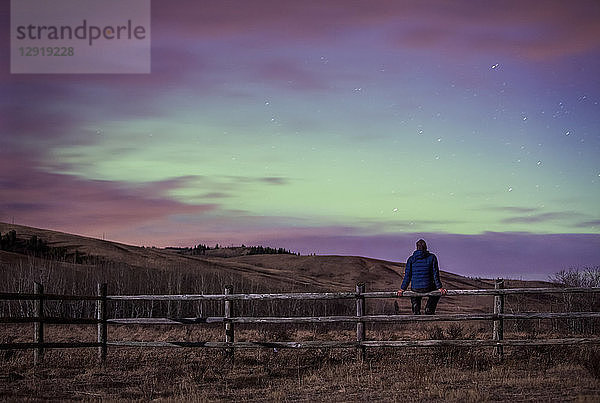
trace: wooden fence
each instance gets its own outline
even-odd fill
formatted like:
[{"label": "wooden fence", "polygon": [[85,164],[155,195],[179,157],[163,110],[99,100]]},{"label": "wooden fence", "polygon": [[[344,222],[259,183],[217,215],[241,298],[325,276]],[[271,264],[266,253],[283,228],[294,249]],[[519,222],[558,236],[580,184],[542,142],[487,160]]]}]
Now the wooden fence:
[{"label": "wooden fence", "polygon": [[[503,279],[497,279],[494,289],[448,290],[447,296],[494,295],[493,313],[417,315],[366,315],[365,302],[369,298],[402,298],[414,296],[441,295],[438,291],[426,293],[405,292],[402,297],[398,297],[395,292],[366,292],[364,284],[357,284],[355,292],[243,294],[234,294],[230,286],[226,287],[223,294],[210,295],[200,294],[170,295],[107,295],[107,284],[98,284],[96,296],[85,296],[46,294],[42,284],[34,283],[34,294],[16,293],[0,293],[0,300],[34,300],[34,317],[0,317],[0,323],[34,323],[33,342],[9,343],[0,343],[0,350],[15,349],[33,349],[35,364],[43,362],[44,350],[50,348],[76,348],[93,347],[98,349],[98,359],[103,363],[106,359],[108,347],[192,347],[221,348],[232,354],[235,348],[356,348],[363,358],[366,347],[431,347],[440,346],[477,347],[492,346],[497,356],[502,357],[504,346],[569,345],[600,344],[600,337],[545,339],[504,339],[504,320],[557,319],[571,319],[600,318],[600,312],[554,312],[504,313],[504,300],[507,295],[573,293],[600,293],[600,288],[525,288],[505,289]],[[494,325],[492,339],[470,340],[367,340],[365,323],[439,322],[444,321],[470,321],[492,320]],[[356,339],[348,341],[235,341],[234,324],[287,324],[293,323],[356,323]],[[356,315],[350,316],[256,317],[235,316],[235,300],[337,300],[353,298],[356,302]],[[107,318],[107,305],[108,301],[223,301],[223,316],[179,318]],[[224,341],[109,341],[107,337],[107,325],[194,325],[208,323],[224,323]],[[44,324],[89,324],[97,326],[97,342],[48,342],[44,340]],[[49,317],[44,314],[44,302],[54,300],[96,301],[96,318],[77,318]]]}]

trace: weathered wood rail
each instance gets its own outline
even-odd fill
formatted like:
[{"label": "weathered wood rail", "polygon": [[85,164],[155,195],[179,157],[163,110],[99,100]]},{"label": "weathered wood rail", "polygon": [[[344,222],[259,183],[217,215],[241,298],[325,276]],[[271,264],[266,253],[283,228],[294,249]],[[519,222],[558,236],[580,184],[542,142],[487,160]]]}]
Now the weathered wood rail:
[{"label": "weathered wood rail", "polygon": [[[380,298],[404,298],[414,296],[441,295],[438,291],[427,293],[406,292],[400,297],[395,292],[366,292],[363,284],[358,284],[355,292],[316,293],[235,294],[229,285],[222,294],[148,295],[107,295],[107,284],[98,284],[97,295],[89,296],[45,294],[43,285],[35,282],[33,294],[21,293],[0,293],[0,300],[33,300],[33,317],[0,317],[0,324],[34,323],[33,342],[9,343],[0,343],[0,350],[15,349],[33,349],[35,364],[42,363],[45,349],[54,348],[83,348],[94,347],[98,349],[98,359],[102,362],[106,361],[108,347],[191,347],[222,348],[232,355],[235,348],[356,348],[362,358],[367,347],[427,347],[444,346],[467,347],[494,347],[494,353],[502,358],[504,346],[561,345],[577,345],[600,344],[600,337],[544,339],[504,339],[504,320],[559,319],[581,319],[600,318],[600,312],[544,312],[504,313],[504,300],[507,295],[534,294],[599,293],[600,288],[524,288],[504,289],[502,279],[497,279],[494,289],[462,290],[448,290],[447,296],[482,295],[494,296],[493,313],[417,315],[365,315],[365,299]],[[493,338],[484,340],[367,340],[365,323],[389,323],[447,321],[477,321],[494,321]],[[235,324],[300,324],[305,323],[356,323],[356,340],[346,341],[235,341]],[[235,316],[234,301],[247,300],[336,300],[353,298],[356,302],[356,315],[352,316],[249,317]],[[192,317],[186,318],[107,318],[107,304],[111,301],[223,301],[223,316]],[[224,341],[109,341],[107,335],[107,325],[194,325],[212,323],[224,323]],[[44,339],[44,324],[80,324],[97,326],[97,342],[49,342]],[[44,304],[46,300],[96,301],[96,318],[72,318],[44,316]]]}]

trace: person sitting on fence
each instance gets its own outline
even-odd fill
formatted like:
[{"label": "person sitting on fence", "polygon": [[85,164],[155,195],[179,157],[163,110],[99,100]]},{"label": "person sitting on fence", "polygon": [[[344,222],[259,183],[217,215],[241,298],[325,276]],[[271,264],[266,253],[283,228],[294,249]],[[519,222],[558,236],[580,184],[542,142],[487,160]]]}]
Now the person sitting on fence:
[{"label": "person sitting on fence", "polygon": [[[404,278],[400,290],[396,291],[398,296],[402,296],[403,292],[408,288],[409,283],[411,283],[411,290],[415,292],[422,293],[430,292],[436,290],[440,291],[441,295],[446,295],[447,290],[443,288],[440,280],[438,262],[436,256],[428,251],[426,242],[422,239],[416,241],[416,249],[413,254],[408,259],[406,265]],[[436,307],[441,296],[429,296],[425,308],[425,314],[435,314]],[[420,315],[422,296],[411,297],[412,312],[416,315]]]}]

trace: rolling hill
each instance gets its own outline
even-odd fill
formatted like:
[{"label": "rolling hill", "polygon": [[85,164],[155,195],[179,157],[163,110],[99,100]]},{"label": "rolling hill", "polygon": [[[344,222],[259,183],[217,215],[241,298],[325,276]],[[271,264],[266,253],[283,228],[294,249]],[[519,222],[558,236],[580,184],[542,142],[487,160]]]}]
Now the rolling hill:
[{"label": "rolling hill", "polygon": [[[112,280],[109,268],[118,267],[122,270],[134,273],[168,273],[173,271],[186,272],[186,278],[215,277],[224,278],[241,285],[236,287],[236,292],[269,292],[304,291],[318,292],[331,291],[352,291],[359,282],[365,283],[367,291],[390,291],[398,288],[402,280],[405,264],[356,256],[315,255],[301,256],[288,254],[245,255],[241,253],[222,257],[211,255],[186,255],[170,249],[140,247],[60,232],[4,223],[0,223],[0,233],[4,235],[15,230],[18,241],[25,242],[33,237],[44,241],[49,249],[62,251],[62,260],[50,262],[45,256],[35,256],[31,253],[17,253],[4,250],[0,251],[0,267],[46,267],[51,265],[53,273],[64,271],[83,273],[105,272],[105,279],[109,284]],[[491,297],[477,297],[447,297],[440,305],[440,312],[490,311]],[[468,278],[441,270],[441,279],[446,288],[459,289],[493,288],[493,280]],[[515,280],[509,280],[507,286],[511,287],[534,286],[547,286],[547,283]],[[151,292],[157,288],[149,283],[146,290],[142,284],[139,292]],[[216,292],[212,290],[203,289],[194,292]],[[18,275],[14,270],[13,277]]]}]

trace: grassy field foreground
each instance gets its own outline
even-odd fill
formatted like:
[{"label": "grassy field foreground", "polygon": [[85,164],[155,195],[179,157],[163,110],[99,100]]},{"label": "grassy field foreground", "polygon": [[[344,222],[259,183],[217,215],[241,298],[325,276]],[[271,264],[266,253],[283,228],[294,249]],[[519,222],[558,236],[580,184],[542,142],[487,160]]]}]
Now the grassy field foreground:
[{"label": "grassy field foreground", "polygon": [[[110,348],[106,366],[97,365],[95,349],[49,350],[41,367],[32,366],[32,351],[2,352],[2,369],[0,373],[0,399],[5,400],[60,400],[81,399],[172,400],[301,401],[363,401],[367,400],[404,401],[436,400],[455,401],[533,400],[538,401],[598,401],[600,397],[600,348],[515,347],[506,349],[505,358],[501,364],[491,355],[491,349],[445,348],[369,349],[365,361],[358,361],[356,351],[349,349],[285,350],[237,350],[233,362],[221,350],[205,349],[172,349]],[[113,328],[111,337],[134,340],[178,340],[210,335],[192,333],[188,330],[156,327],[136,328]],[[287,331],[285,337],[333,339],[352,335],[349,330],[315,334],[305,331]],[[91,329],[69,329],[67,340],[72,337],[82,340],[85,333],[93,340]],[[250,329],[245,335],[253,339],[285,335],[276,333],[264,334]],[[439,332],[439,328],[428,326],[421,329],[421,336],[428,332]],[[219,329],[208,330],[218,338]],[[378,337],[391,335],[373,333]],[[56,327],[55,332],[65,334]]]}]

